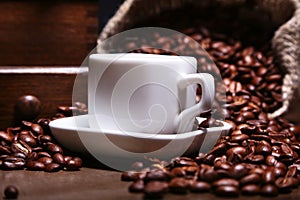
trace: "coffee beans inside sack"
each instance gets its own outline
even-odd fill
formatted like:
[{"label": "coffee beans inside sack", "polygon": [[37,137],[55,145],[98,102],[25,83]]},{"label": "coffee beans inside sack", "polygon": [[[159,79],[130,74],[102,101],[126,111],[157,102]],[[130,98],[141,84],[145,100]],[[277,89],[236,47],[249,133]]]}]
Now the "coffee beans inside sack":
[{"label": "coffee beans inside sack", "polygon": [[[221,74],[226,94],[226,99],[224,104],[215,105],[211,114],[215,112],[223,116],[233,127],[228,136],[219,139],[214,148],[207,154],[200,154],[195,157],[181,157],[175,158],[169,162],[155,160],[152,166],[144,168],[142,163],[136,164],[133,171],[124,172],[121,177],[123,181],[132,181],[129,187],[130,192],[144,193],[145,196],[154,197],[159,197],[168,192],[179,194],[210,192],[220,196],[256,195],[269,196],[276,196],[280,193],[286,193],[298,186],[300,178],[299,141],[299,128],[286,119],[272,114],[281,109],[286,101],[283,89],[289,69],[283,70],[281,61],[273,50],[271,41],[279,24],[270,23],[272,17],[270,13],[256,12],[248,8],[254,8],[248,1],[247,5],[237,4],[233,6],[208,6],[202,10],[192,6],[187,6],[175,11],[161,12],[159,17],[150,16],[148,20],[135,24],[130,28],[149,26],[166,27],[177,30],[189,37],[181,39],[176,35],[165,37],[157,33],[153,33],[153,46],[162,45],[160,49],[153,48],[142,41],[126,43],[119,51],[123,52],[129,49],[135,48],[134,52],[156,54],[172,54],[181,48],[180,56],[193,50],[188,44],[190,38],[198,42],[203,49],[207,51],[211,59],[216,65]],[[213,73],[211,63],[203,58],[201,50],[197,56],[200,71]],[[99,37],[105,37],[110,32],[105,30]],[[131,12],[129,11],[122,14],[129,17]],[[283,16],[281,25],[289,16]],[[116,25],[112,32],[118,30]],[[205,117],[211,117],[206,112]],[[115,22],[116,17],[110,22]]]}]

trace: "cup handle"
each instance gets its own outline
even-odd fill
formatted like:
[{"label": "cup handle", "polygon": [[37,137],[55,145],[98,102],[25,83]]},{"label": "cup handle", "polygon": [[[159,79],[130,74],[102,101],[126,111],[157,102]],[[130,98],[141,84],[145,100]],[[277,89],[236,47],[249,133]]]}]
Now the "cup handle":
[{"label": "cup handle", "polygon": [[178,85],[180,90],[181,90],[185,89],[188,85],[192,84],[197,83],[201,85],[202,92],[202,96],[200,102],[193,106],[185,109],[179,114],[177,120],[178,118],[177,124],[179,124],[178,131],[176,132],[180,133],[185,132],[187,128],[193,119],[202,112],[208,111],[212,106],[214,100],[215,92],[215,87],[214,80],[213,76],[207,73],[199,73],[195,74],[183,74],[182,76],[183,78],[179,80]]}]

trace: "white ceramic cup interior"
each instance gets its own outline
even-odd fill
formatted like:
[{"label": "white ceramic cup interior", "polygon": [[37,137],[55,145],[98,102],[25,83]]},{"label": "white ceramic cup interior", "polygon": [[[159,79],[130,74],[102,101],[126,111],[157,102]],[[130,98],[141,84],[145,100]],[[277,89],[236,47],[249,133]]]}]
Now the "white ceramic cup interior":
[{"label": "white ceramic cup interior", "polygon": [[[192,131],[195,117],[201,113],[210,109],[213,103],[215,90],[213,77],[207,73],[197,73],[197,61],[194,57],[141,54],[129,53],[131,54],[94,54],[89,57],[88,90],[88,101],[89,123],[91,128],[101,129],[108,126],[102,123],[108,119],[120,130],[126,132],[135,132],[156,134],[159,133],[180,133]],[[200,102],[196,102],[196,85],[200,83],[202,90],[202,96]]]}]

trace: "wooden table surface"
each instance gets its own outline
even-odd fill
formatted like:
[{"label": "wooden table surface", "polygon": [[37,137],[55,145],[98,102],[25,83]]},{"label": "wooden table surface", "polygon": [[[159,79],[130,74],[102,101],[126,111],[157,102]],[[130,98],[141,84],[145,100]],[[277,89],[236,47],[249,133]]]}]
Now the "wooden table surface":
[{"label": "wooden table surface", "polygon": [[[18,171],[0,171],[0,191],[1,189],[0,195],[3,195],[4,187],[9,184],[12,184],[18,187],[19,191],[19,200],[33,200],[37,199],[50,200],[59,200],[61,199],[66,200],[70,199],[74,200],[81,199],[87,199],[91,200],[96,199],[102,199],[107,200],[112,199],[133,200],[144,199],[143,194],[133,194],[128,192],[129,182],[122,182],[120,179],[121,173],[114,171],[102,169],[84,167],[79,171],[61,171],[56,173],[52,173],[20,170]],[[168,193],[164,197],[164,199],[170,199],[174,200],[179,199],[196,199],[209,200],[214,199],[216,200],[227,199],[231,198],[221,198],[209,193],[190,193],[186,195],[177,195]],[[258,196],[251,197],[241,196],[231,199],[241,199],[249,200],[254,198],[258,200],[272,199],[275,200],[300,199],[300,190],[299,188],[292,191],[292,193],[286,194],[280,194],[279,196],[270,198]]]}]

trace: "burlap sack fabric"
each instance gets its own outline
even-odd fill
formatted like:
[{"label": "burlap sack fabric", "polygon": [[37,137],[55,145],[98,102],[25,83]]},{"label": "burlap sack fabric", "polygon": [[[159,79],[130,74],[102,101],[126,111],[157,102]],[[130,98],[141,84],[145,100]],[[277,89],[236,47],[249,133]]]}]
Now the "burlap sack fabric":
[{"label": "burlap sack fabric", "polygon": [[277,29],[272,40],[272,47],[279,62],[282,68],[287,71],[283,81],[282,93],[283,97],[283,103],[282,107],[273,113],[268,113],[271,118],[279,116],[287,112],[292,102],[295,98],[297,92],[300,67],[300,4],[299,0],[126,0],[120,7],[116,13],[108,22],[99,36],[98,41],[98,52],[100,52],[101,41],[103,41],[113,35],[124,31],[138,23],[155,16],[158,16],[162,11],[171,10],[182,7],[187,3],[204,7],[212,3],[216,4],[218,6],[242,5],[251,2],[251,4],[260,9],[269,13],[272,19],[273,25],[277,27]]}]

